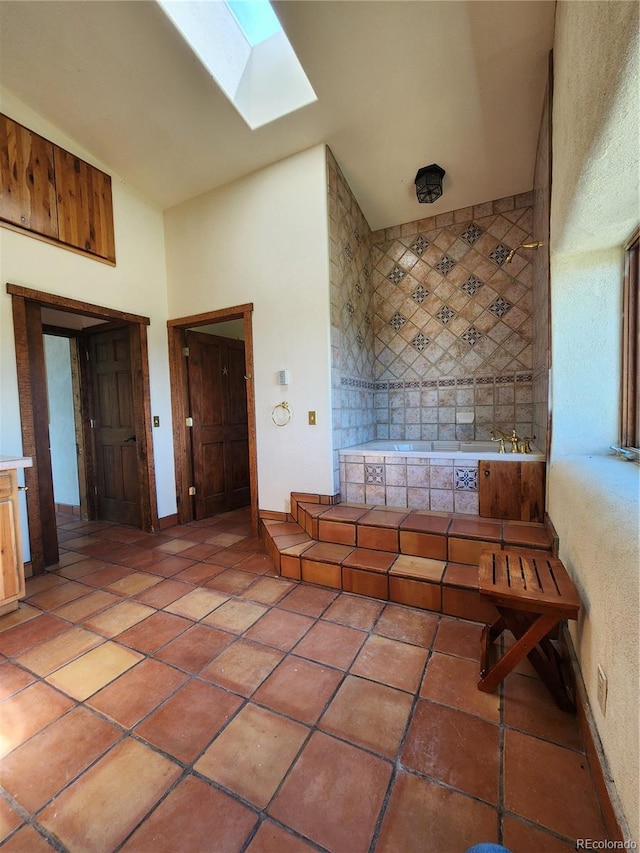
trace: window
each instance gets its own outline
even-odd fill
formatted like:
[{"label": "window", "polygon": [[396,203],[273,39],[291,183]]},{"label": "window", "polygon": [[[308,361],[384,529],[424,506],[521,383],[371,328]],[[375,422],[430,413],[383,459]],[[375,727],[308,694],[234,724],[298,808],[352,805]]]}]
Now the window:
[{"label": "window", "polygon": [[159,5],[250,128],[254,130],[316,101],[316,95],[301,65],[268,0],[232,0],[228,2],[180,2],[176,0],[157,0]]},{"label": "window", "polygon": [[625,247],[625,267],[623,297],[622,372],[622,401],[620,442],[622,447],[640,448],[640,314],[639,305],[640,271],[639,257],[640,249],[640,228],[638,228]]}]

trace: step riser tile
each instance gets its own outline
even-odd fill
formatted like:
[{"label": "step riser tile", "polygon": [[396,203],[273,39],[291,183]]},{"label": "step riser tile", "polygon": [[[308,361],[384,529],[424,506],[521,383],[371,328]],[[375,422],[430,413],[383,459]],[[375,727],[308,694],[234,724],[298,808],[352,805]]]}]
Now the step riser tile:
[{"label": "step riser tile", "polygon": [[402,554],[425,557],[441,560],[447,560],[447,539],[445,536],[407,531],[400,531],[400,550]]},{"label": "step riser tile", "polygon": [[301,568],[302,580],[311,583],[330,587],[336,589],[341,589],[341,570],[339,565],[308,560],[303,558],[301,561]]},{"label": "step riser tile", "polygon": [[442,593],[440,585],[390,576],[389,581],[389,599],[394,602],[440,613],[442,604]]},{"label": "step riser tile", "polygon": [[342,568],[342,590],[354,593],[383,600],[389,600],[389,580],[386,574],[379,574],[346,567]]}]

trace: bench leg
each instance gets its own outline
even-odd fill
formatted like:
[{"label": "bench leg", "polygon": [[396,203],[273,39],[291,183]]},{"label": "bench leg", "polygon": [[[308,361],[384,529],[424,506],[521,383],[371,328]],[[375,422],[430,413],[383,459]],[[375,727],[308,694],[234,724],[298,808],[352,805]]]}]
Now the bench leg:
[{"label": "bench leg", "polygon": [[[484,692],[493,692],[499,684],[525,656],[529,654],[560,620],[558,616],[551,614],[536,616],[523,632],[517,618],[512,619],[513,613],[508,608],[500,607],[499,611],[505,624],[512,632],[516,638],[516,642],[488,672],[482,675],[477,687]],[[545,670],[549,668],[542,666]]]}]

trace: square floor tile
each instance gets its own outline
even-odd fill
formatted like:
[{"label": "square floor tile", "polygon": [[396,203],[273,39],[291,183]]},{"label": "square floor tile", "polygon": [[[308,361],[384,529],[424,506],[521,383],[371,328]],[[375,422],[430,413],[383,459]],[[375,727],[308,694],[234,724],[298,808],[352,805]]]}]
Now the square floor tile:
[{"label": "square floor tile", "polygon": [[176,853],[180,851],[198,853],[234,853],[241,850],[257,821],[257,815],[241,803],[197,778],[189,775],[176,786],[120,850],[130,853]]},{"label": "square floor tile", "polygon": [[126,728],[131,728],[181,686],[189,678],[186,674],[154,659],[144,659],[90,698],[87,703]]},{"label": "square floor tile", "polygon": [[434,652],[429,660],[420,691],[421,696],[465,711],[496,723],[500,721],[500,698],[498,689],[493,693],[486,693],[479,690],[477,686],[480,677],[479,662]]},{"label": "square floor tile", "polygon": [[273,562],[267,553],[255,553],[247,556],[247,557],[234,565],[236,569],[257,574],[263,574],[273,568]]},{"label": "square floor tile", "polygon": [[86,627],[109,638],[116,636],[154,613],[154,609],[134,601],[122,601],[97,615],[90,618],[84,623]]},{"label": "square floor tile", "polygon": [[193,590],[165,607],[164,609],[168,612],[187,617],[194,620],[198,620],[209,614],[227,600],[228,596],[213,591],[208,589],[199,588]]},{"label": "square floor tile", "polygon": [[73,707],[71,700],[41,682],[35,682],[0,703],[0,757],[7,754],[45,726],[52,722]]},{"label": "square floor tile", "polygon": [[292,582],[277,578],[262,577],[244,589],[240,594],[243,597],[264,604],[270,605],[274,604],[280,600],[290,591],[293,586]]},{"label": "square floor tile", "polygon": [[23,821],[21,816],[3,799],[0,799],[0,845],[7,836],[21,825]]},{"label": "square floor tile", "polygon": [[123,632],[117,636],[118,642],[144,653],[152,653],[182,633],[193,625],[192,621],[166,612],[154,612],[152,615]]},{"label": "square floor tile", "polygon": [[108,585],[105,590],[124,596],[132,596],[159,583],[161,579],[154,575],[143,572],[132,572],[126,576]]},{"label": "square floor tile", "polygon": [[178,777],[181,771],[179,766],[133,739],[129,739],[111,750],[40,813],[38,820],[46,829],[55,834],[69,850],[100,851],[112,850],[120,844]]},{"label": "square floor tile", "polygon": [[82,582],[96,588],[102,588],[116,581],[129,575],[132,571],[124,566],[108,564],[103,567],[82,577]]},{"label": "square floor tile", "polygon": [[245,853],[311,853],[317,849],[309,845],[305,842],[268,820],[264,820],[247,848]]},{"label": "square floor tile", "polygon": [[438,622],[438,615],[392,604],[387,604],[374,628],[375,633],[393,639],[427,648],[431,646]]},{"label": "square floor tile", "polygon": [[569,838],[606,838],[606,833],[585,755],[522,733],[507,729],[505,736],[504,781],[505,795],[505,807],[511,812]]},{"label": "square floor tile", "polygon": [[330,705],[318,723],[320,729],[391,759],[395,758],[406,728],[414,698],[409,694],[381,684],[351,676],[347,676]]},{"label": "square floor tile", "polygon": [[17,609],[0,616],[0,634],[9,629],[22,624],[41,615],[41,610],[30,606],[21,601]]},{"label": "square floor tile", "polygon": [[267,608],[258,604],[232,599],[223,604],[202,620],[204,624],[220,628],[235,634],[242,634],[267,612]]},{"label": "square floor tile", "polygon": [[52,639],[43,642],[23,653],[16,658],[17,662],[38,675],[43,676],[47,675],[59,667],[98,645],[104,642],[104,637],[78,627],[70,627],[68,630]]},{"label": "square floor tile", "polygon": [[206,587],[211,590],[215,590],[228,595],[234,595],[240,593],[256,581],[256,576],[248,572],[241,572],[234,569],[228,569],[216,575],[206,582]]},{"label": "square floor tile", "polygon": [[498,802],[499,752],[499,732],[498,727],[463,712],[421,699],[416,706],[407,736],[402,756],[402,764],[425,775],[438,779],[454,788],[494,804]]},{"label": "square floor tile", "polygon": [[102,611],[114,604],[121,601],[120,597],[114,594],[101,590],[97,590],[62,606],[55,610],[55,615],[73,622],[81,621]]},{"label": "square floor tile", "polygon": [[125,648],[113,642],[107,641],[102,645],[86,653],[79,658],[57,670],[46,678],[48,682],[78,700],[83,701],[130,668],[142,659],[142,655]]},{"label": "square floor tile", "polygon": [[441,619],[433,646],[434,650],[444,653],[470,659],[476,661],[480,661],[480,640],[484,625],[443,616]]},{"label": "square floor tile", "polygon": [[[43,641],[50,639],[69,629],[69,623],[49,615],[43,614],[13,626],[0,633],[0,652],[8,657],[13,657]],[[0,616],[0,621],[5,618]]]},{"label": "square floor tile", "polygon": [[321,621],[312,627],[296,647],[296,654],[330,666],[334,666],[343,669],[348,669],[366,638],[366,634],[357,630],[328,622]]},{"label": "square floor tile", "polygon": [[504,680],[504,722],[510,727],[579,751],[584,750],[575,715],[562,711],[557,707],[545,685],[538,679],[512,673]]},{"label": "square floor tile", "polygon": [[3,845],[3,853],[51,853],[51,847],[44,838],[40,835],[29,825],[25,825],[7,841]]},{"label": "square floor tile", "polygon": [[160,583],[141,592],[133,597],[139,602],[153,607],[162,608],[188,593],[192,588],[192,585],[171,579],[160,580]]},{"label": "square floor tile", "polygon": [[28,811],[35,812],[58,791],[65,786],[96,759],[121,738],[121,731],[97,715],[81,707],[77,707],[45,728],[15,750],[2,761],[2,784],[4,789]]},{"label": "square floor tile", "polygon": [[307,632],[314,624],[314,620],[303,615],[274,608],[260,619],[245,635],[246,638],[287,651],[291,649]]},{"label": "square floor tile", "polygon": [[35,678],[31,673],[24,670],[7,661],[0,661],[0,701],[16,693],[35,680]]},{"label": "square floor tile", "polygon": [[230,789],[258,807],[263,808],[268,804],[281,781],[309,734],[309,730],[304,726],[249,703],[244,707],[195,764],[194,769]]},{"label": "square floor tile", "polygon": [[243,696],[249,697],[281,661],[283,656],[281,652],[263,645],[240,639],[224,651],[213,661],[200,672],[201,676],[223,687],[238,693]]},{"label": "square floor tile", "polygon": [[549,834],[542,829],[538,829],[506,814],[503,819],[503,844],[512,850],[522,853],[574,853],[576,849],[575,842],[565,842]]},{"label": "square floor tile", "polygon": [[315,723],[334,693],[343,676],[340,672],[292,655],[286,657],[258,689],[254,695],[253,700],[310,725]]},{"label": "square floor tile", "polygon": [[329,850],[362,853],[369,850],[378,815],[384,799],[392,772],[392,764],[320,732],[312,735],[268,810],[271,816]]},{"label": "square floor tile", "polygon": [[426,850],[442,853],[461,853],[479,841],[498,842],[498,816],[496,810],[490,806],[429,781],[400,770],[396,779],[389,803],[387,807],[376,847],[376,853],[422,853]]},{"label": "square floor tile", "polygon": [[384,606],[379,602],[367,598],[345,594],[340,594],[331,604],[324,613],[322,618],[334,622],[353,628],[359,628],[366,631],[371,630]]},{"label": "square floor tile", "polygon": [[320,616],[337,596],[336,592],[311,586],[303,585],[295,585],[294,589],[279,603],[280,607],[309,616],[315,617]]},{"label": "square floor tile", "polygon": [[167,663],[193,673],[198,672],[234,641],[234,635],[202,624],[197,624],[187,630],[158,650],[154,656]]},{"label": "square floor tile", "polygon": [[368,638],[351,668],[351,673],[411,692],[415,692],[420,682],[427,657],[427,650],[418,647],[383,637],[373,635]]},{"label": "square floor tile", "polygon": [[51,588],[45,590],[34,595],[29,595],[29,590],[27,593],[27,600],[30,605],[35,606],[43,610],[52,610],[58,607],[82,596],[88,592],[87,587],[82,584],[71,581],[66,581],[57,584]]},{"label": "square floor tile", "polygon": [[190,680],[139,725],[135,729],[136,734],[185,763],[190,763],[212,739],[242,704],[241,699],[213,685],[196,680]]}]

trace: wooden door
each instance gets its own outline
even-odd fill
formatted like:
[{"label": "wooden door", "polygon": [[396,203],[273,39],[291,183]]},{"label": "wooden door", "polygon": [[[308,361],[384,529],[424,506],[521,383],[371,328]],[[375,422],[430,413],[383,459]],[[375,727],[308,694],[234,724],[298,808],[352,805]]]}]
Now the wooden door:
[{"label": "wooden door", "polygon": [[92,427],[96,480],[96,502],[98,519],[140,526],[141,522],[137,442],[131,362],[130,326],[107,331],[87,334],[89,353],[89,367],[92,389]]},{"label": "wooden door", "polygon": [[53,144],[3,115],[0,115],[0,218],[15,225],[52,238],[58,238],[58,225],[54,173],[54,163]]},{"label": "wooden door", "polygon": [[486,517],[539,522],[544,522],[544,488],[545,462],[510,462],[479,460],[479,516]]},{"label": "wooden door", "polygon": [[192,450],[195,493],[195,518],[199,519],[250,504],[250,479],[244,342],[187,330],[189,393],[190,413],[193,420],[192,435]]}]

